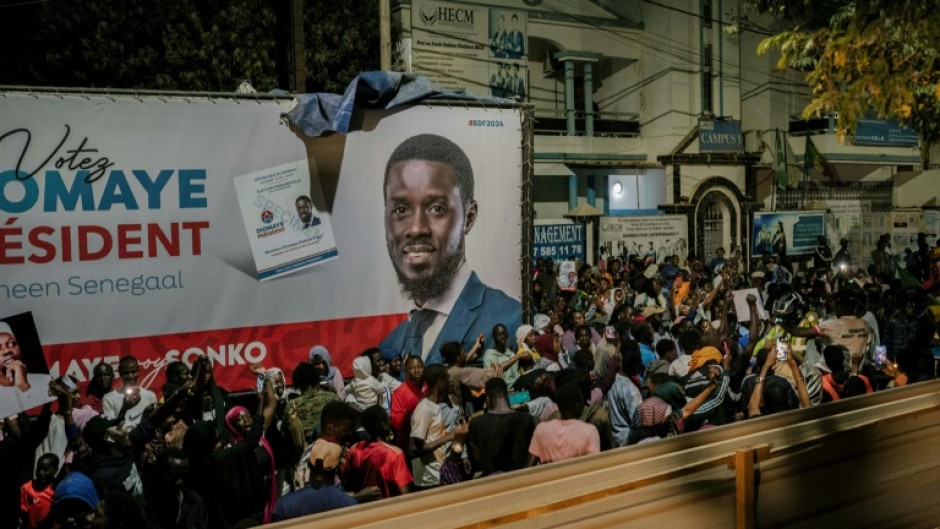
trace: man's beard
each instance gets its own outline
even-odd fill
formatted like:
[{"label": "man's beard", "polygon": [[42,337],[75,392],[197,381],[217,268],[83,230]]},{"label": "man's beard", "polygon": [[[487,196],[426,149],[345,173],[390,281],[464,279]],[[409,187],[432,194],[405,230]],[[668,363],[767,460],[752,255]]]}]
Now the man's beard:
[{"label": "man's beard", "polygon": [[460,246],[455,252],[443,255],[437,266],[437,268],[430,277],[413,279],[406,276],[397,264],[393,254],[396,250],[391,247],[388,248],[398,278],[399,284],[404,295],[421,306],[428,300],[438,298],[446,292],[464,259],[464,244],[462,240]]}]

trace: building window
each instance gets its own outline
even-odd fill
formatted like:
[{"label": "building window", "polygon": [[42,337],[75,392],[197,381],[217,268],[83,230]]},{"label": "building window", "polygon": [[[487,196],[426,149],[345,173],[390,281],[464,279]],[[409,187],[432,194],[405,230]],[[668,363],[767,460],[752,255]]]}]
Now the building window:
[{"label": "building window", "polygon": [[702,113],[713,111],[713,86],[712,63],[712,46],[706,43],[703,48],[702,67]]},{"label": "building window", "polygon": [[666,183],[665,174],[662,169],[648,169],[634,175],[615,174],[607,176],[608,184],[608,189],[609,210],[611,215],[645,215],[658,214],[658,206],[666,202]]}]

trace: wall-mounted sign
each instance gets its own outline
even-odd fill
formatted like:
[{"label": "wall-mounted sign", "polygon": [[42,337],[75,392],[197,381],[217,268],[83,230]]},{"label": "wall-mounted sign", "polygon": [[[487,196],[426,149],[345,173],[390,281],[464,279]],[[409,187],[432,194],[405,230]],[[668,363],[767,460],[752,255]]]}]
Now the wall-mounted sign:
[{"label": "wall-mounted sign", "polygon": [[701,152],[743,152],[744,148],[740,121],[736,120],[701,120],[699,123],[699,134],[700,148]]},{"label": "wall-mounted sign", "polygon": [[777,211],[779,212],[754,213],[753,240],[753,255],[772,254],[803,255],[813,253],[819,236],[825,235],[826,225],[825,221],[826,213],[818,211]]},{"label": "wall-mounted sign", "polygon": [[681,215],[657,215],[659,216],[600,217],[600,247],[605,248],[605,255],[626,256],[635,255],[651,259],[655,262],[660,262],[667,256],[678,255],[681,263],[685,263],[688,253],[688,230],[686,217]]},{"label": "wall-mounted sign", "polygon": [[585,228],[583,224],[547,224],[534,226],[534,237],[533,242],[534,258],[551,258],[555,260],[576,258],[583,261],[585,257]]},{"label": "wall-mounted sign", "polygon": [[913,128],[902,126],[896,122],[884,120],[868,119],[860,119],[856,127],[853,144],[858,145],[869,145],[903,147],[917,147],[919,143],[919,135]]}]

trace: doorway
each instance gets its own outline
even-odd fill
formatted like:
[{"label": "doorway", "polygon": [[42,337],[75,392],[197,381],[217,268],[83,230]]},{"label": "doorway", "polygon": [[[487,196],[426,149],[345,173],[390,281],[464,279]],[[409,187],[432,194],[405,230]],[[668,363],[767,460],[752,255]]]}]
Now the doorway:
[{"label": "doorway", "polygon": [[726,193],[716,190],[710,190],[703,197],[696,210],[696,218],[695,222],[697,234],[697,254],[706,262],[713,256],[716,249],[720,247],[724,248],[727,254],[731,253],[736,241],[739,240],[737,219],[738,213],[733,203]]}]

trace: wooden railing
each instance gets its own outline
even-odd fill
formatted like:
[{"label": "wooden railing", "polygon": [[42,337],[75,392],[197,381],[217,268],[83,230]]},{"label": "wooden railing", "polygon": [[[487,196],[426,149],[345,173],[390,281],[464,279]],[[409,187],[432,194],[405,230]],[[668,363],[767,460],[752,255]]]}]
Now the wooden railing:
[{"label": "wooden railing", "polygon": [[506,527],[519,528],[698,527],[832,527],[938,527],[940,516],[940,381],[933,381],[802,410],[789,412],[572,460],[276,524],[272,528],[348,529],[355,527],[389,527],[419,529]]}]

